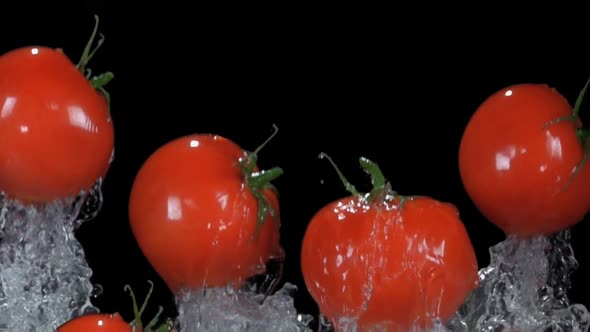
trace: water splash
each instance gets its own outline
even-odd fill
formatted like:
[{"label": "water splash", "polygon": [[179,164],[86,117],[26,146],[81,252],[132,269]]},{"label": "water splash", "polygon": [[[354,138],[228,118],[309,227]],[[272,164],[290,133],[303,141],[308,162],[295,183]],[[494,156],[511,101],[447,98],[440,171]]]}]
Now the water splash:
[{"label": "water splash", "polygon": [[590,313],[583,305],[571,303],[567,296],[571,275],[578,267],[570,242],[570,229],[549,237],[536,237],[528,239],[520,239],[516,237],[510,237],[490,249],[491,260],[490,265],[479,272],[481,282],[480,287],[471,294],[450,324],[450,331],[540,331],[547,332],[558,331],[569,332],[588,331],[590,324]]},{"label": "water splash", "polygon": [[85,221],[94,218],[102,205],[101,182],[100,180],[88,194],[82,194],[74,199],[39,205],[24,205],[0,195],[0,331],[22,332],[53,331],[60,325],[71,318],[86,313],[99,311],[89,302],[94,288],[90,281],[92,271],[87,264],[82,246],[75,237],[74,230]]},{"label": "water splash", "polygon": [[298,290],[296,286],[286,282],[282,288],[275,292],[283,274],[284,262],[282,258],[268,260],[265,268],[260,268],[261,273],[250,278],[242,288],[238,290],[231,288],[208,288],[193,290],[183,290],[178,293],[176,299],[179,312],[176,322],[177,327],[181,332],[202,331],[237,331],[312,332],[309,327],[313,320],[311,315],[299,314],[294,305],[294,296]]},{"label": "water splash", "polygon": [[177,295],[177,302],[179,313],[177,324],[181,332],[197,331],[210,332],[217,331],[296,332],[311,332],[310,325],[313,319],[310,315],[299,314],[295,308],[293,296],[297,290],[296,286],[286,282],[283,287],[273,294],[267,296],[263,293],[258,292],[251,288],[245,288],[235,292],[231,289],[217,288],[200,290],[182,291]]}]

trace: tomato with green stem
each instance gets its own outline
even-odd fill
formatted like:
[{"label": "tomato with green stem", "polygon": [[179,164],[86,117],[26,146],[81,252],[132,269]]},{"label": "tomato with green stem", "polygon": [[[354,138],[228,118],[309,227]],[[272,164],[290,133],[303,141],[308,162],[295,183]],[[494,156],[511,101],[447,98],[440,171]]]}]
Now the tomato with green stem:
[{"label": "tomato with green stem", "polygon": [[402,196],[393,191],[376,163],[364,158],[360,158],[361,167],[370,174],[374,188],[367,194],[360,193],[346,179],[328,156],[322,154],[334,167],[346,188],[352,195],[332,202],[319,209],[312,218],[305,233],[301,253],[301,266],[306,286],[319,307],[321,313],[333,322],[337,330],[349,330],[351,322],[360,330],[409,330],[414,327],[427,328],[433,325],[435,319],[448,320],[457,310],[471,291],[478,286],[478,267],[476,257],[469,237],[454,205],[423,196]]},{"label": "tomato with green stem", "polygon": [[196,289],[204,287],[239,286],[248,279],[265,271],[265,264],[272,259],[282,259],[283,253],[279,241],[280,218],[277,191],[271,182],[282,174],[280,167],[261,172],[256,165],[258,153],[276,133],[277,127],[270,138],[252,153],[248,153],[234,142],[218,135],[208,134],[194,134],[175,139],[158,148],[142,165],[134,181],[129,201],[129,220],[135,238],[144,255],[174,293],[183,288]]},{"label": "tomato with green stem", "polygon": [[114,77],[111,72],[92,77],[86,68],[88,63],[102,43],[101,38],[96,47],[92,48],[98,27],[98,17],[91,37],[78,64],[73,64],[61,50],[38,46],[23,47],[8,52],[0,56],[0,190],[9,197],[24,202],[42,203],[75,196],[83,191],[89,191],[99,178],[104,178],[109,167],[114,145],[114,130],[109,111],[109,97],[104,86]]},{"label": "tomato with green stem", "polygon": [[135,295],[131,288],[127,284],[124,289],[129,292],[133,303],[134,320],[130,323],[126,322],[118,313],[112,314],[108,314],[94,313],[81,316],[73,319],[65,323],[57,328],[56,332],[148,332],[166,332],[173,331],[173,323],[170,319],[157,327],[157,323],[163,310],[161,306],[158,312],[154,318],[144,327],[142,323],[142,316],[146,308],[154,286],[152,282],[148,281],[150,288],[141,308],[138,306]]},{"label": "tomato with green stem", "polygon": [[83,331],[88,332],[132,332],[133,330],[132,326],[128,323],[118,314],[88,314],[75,318],[60,326],[56,332],[79,332]]},{"label": "tomato with green stem", "polygon": [[506,233],[521,236],[548,235],[571,227],[583,219],[590,208],[590,169],[586,163],[590,154],[589,130],[583,127],[578,115],[588,83],[585,84],[573,108],[564,96],[555,89],[543,84],[517,84],[503,88],[488,97],[477,109],[469,121],[462,136],[459,151],[459,167],[462,181],[467,193],[476,206],[487,219]]}]

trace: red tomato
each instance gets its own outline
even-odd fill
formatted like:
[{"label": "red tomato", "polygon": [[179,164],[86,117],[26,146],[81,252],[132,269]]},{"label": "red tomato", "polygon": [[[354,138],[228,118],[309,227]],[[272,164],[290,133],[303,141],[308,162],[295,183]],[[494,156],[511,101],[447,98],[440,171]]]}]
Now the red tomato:
[{"label": "red tomato", "polygon": [[467,296],[479,283],[476,257],[471,242],[454,206],[426,197],[412,197],[404,198],[392,192],[376,166],[364,158],[365,165],[372,166],[376,186],[369,196],[356,194],[333,202],[323,207],[313,216],[304,236],[301,255],[301,266],[306,286],[323,314],[335,323],[336,328],[346,330],[344,322],[356,319],[358,330],[408,331],[413,327],[427,328],[432,326],[434,317],[447,320],[456,312]]},{"label": "red tomato", "polygon": [[174,292],[182,288],[193,288],[225,286],[229,284],[239,285],[243,280],[264,271],[267,260],[283,256],[279,242],[279,208],[277,196],[270,186],[270,181],[282,172],[279,168],[260,173],[255,167],[255,154],[246,154],[237,144],[220,136],[205,134],[197,134],[176,139],[162,146],[149,157],[138,173],[132,188],[129,204],[129,214],[132,231],[143,253],[158,273]]},{"label": "red tomato", "polygon": [[134,331],[130,324],[129,324],[122,319],[120,315],[116,314],[89,314],[75,318],[58,327],[56,332],[132,332]]},{"label": "red tomato", "polygon": [[506,233],[524,236],[550,234],[572,226],[581,220],[590,208],[590,165],[581,164],[588,146],[586,135],[578,119],[553,123],[556,119],[572,116],[572,107],[558,91],[543,84],[520,84],[507,87],[493,94],[481,104],[467,125],[460,145],[459,156],[459,167],[465,189],[482,214]]},{"label": "red tomato", "polygon": [[0,57],[0,191],[4,191],[8,196],[26,202],[45,202],[74,196],[81,191],[90,189],[97,180],[107,172],[113,150],[114,138],[113,126],[105,99],[67,57],[60,51],[43,47],[24,47],[6,53]]}]

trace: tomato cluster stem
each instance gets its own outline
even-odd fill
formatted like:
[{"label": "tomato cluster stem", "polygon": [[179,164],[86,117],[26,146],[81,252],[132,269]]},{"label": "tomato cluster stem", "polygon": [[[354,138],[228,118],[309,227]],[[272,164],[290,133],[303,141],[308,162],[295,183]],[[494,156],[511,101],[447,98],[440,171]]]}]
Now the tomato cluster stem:
[{"label": "tomato cluster stem", "polygon": [[114,78],[114,74],[111,72],[106,72],[92,77],[92,71],[87,66],[90,61],[104,42],[104,35],[101,34],[94,48],[92,48],[98,31],[99,21],[98,15],[94,15],[95,23],[92,33],[84,49],[80,59],[76,65],[76,67],[81,73],[81,74],[86,76],[93,88],[102,93],[106,99],[107,105],[110,111],[110,95],[104,87]]},{"label": "tomato cluster stem", "polygon": [[256,229],[255,233],[257,235],[265,221],[268,214],[276,221],[278,220],[278,215],[271,203],[264,193],[265,190],[270,189],[277,193],[277,191],[272,182],[283,174],[285,172],[279,167],[275,167],[268,170],[259,171],[255,171],[258,158],[258,154],[274,137],[278,132],[278,127],[273,125],[274,132],[259,146],[251,153],[250,153],[244,158],[240,160],[240,166],[245,179],[245,183],[252,194],[256,199],[258,203],[258,212]]},{"label": "tomato cluster stem", "polygon": [[360,165],[371,178],[372,184],[372,189],[368,194],[364,195],[360,194],[354,185],[350,183],[340,170],[334,161],[326,153],[322,152],[319,156],[320,159],[327,159],[334,168],[347,191],[356,197],[362,198],[370,202],[374,202],[376,200],[383,200],[385,196],[384,195],[390,194],[398,198],[401,206],[406,198],[400,195],[399,195],[391,189],[389,184],[379,166],[374,162],[365,157],[360,157],[359,160]]},{"label": "tomato cluster stem", "polygon": [[157,324],[163,311],[163,307],[160,306],[158,312],[150,322],[144,328],[142,321],[142,316],[147,306],[149,299],[152,295],[154,286],[153,282],[148,280],[150,287],[146,296],[140,308],[137,302],[136,297],[133,291],[129,285],[125,285],[124,289],[129,292],[132,300],[133,309],[134,315],[134,319],[131,323],[132,326],[140,332],[167,332],[172,330],[173,324],[171,320],[168,321],[156,327],[156,323]]},{"label": "tomato cluster stem", "polygon": [[572,110],[571,114],[557,118],[547,123],[544,128],[546,128],[558,123],[565,121],[572,121],[577,127],[576,134],[583,150],[583,155],[582,159],[575,168],[572,174],[566,184],[564,190],[568,188],[573,182],[573,181],[585,166],[590,159],[590,127],[581,127],[581,123],[579,115],[582,103],[590,83],[590,78],[589,78],[579,93]]}]

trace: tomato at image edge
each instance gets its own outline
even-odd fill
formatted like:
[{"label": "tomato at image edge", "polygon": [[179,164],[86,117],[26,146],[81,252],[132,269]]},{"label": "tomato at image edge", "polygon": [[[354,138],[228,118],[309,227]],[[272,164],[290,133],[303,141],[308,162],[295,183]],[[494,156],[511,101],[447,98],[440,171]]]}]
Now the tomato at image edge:
[{"label": "tomato at image edge", "polygon": [[504,88],[491,95],[478,107],[466,126],[459,148],[459,166],[462,182],[470,198],[485,217],[507,234],[522,236],[549,235],[573,226],[582,220],[590,208],[590,165],[581,165],[588,142],[582,142],[577,133],[582,130],[580,118],[562,121],[555,120],[573,115],[573,107],[557,90],[545,84],[516,84]]},{"label": "tomato at image edge", "polygon": [[0,189],[9,197],[25,202],[45,202],[74,196],[84,190],[89,190],[99,178],[103,178],[108,170],[114,146],[114,129],[105,98],[61,51],[41,46],[29,46],[10,51],[0,56],[0,143]]},{"label": "tomato at image edge", "polygon": [[88,314],[73,319],[58,327],[56,332],[130,332],[134,331],[131,325],[122,319],[121,315],[115,314]]},{"label": "tomato at image edge", "polygon": [[[255,166],[249,171],[245,171],[243,162],[255,154],[248,154],[234,142],[218,135],[208,134],[194,134],[175,139],[163,145],[153,152],[140,168],[133,184],[129,202],[129,219],[133,233],[144,255],[173,292],[186,288],[197,289],[204,287],[240,286],[249,277],[262,273],[268,260],[283,257],[283,252],[279,242],[279,232],[280,222],[278,196],[266,180],[255,185],[254,177],[261,174]],[[258,200],[254,193],[253,188],[275,213],[274,219],[269,210],[260,221],[258,214]]]},{"label": "tomato at image edge", "polygon": [[373,179],[381,178],[381,188],[378,184],[369,195],[357,194],[337,200],[325,205],[314,214],[305,232],[301,253],[301,266],[307,288],[319,307],[321,313],[333,322],[337,330],[347,330],[346,321],[357,319],[358,329],[408,330],[415,327],[427,328],[432,326],[434,318],[449,319],[479,283],[477,259],[469,237],[455,207],[424,196],[406,197],[395,194],[378,169],[371,171]]}]

